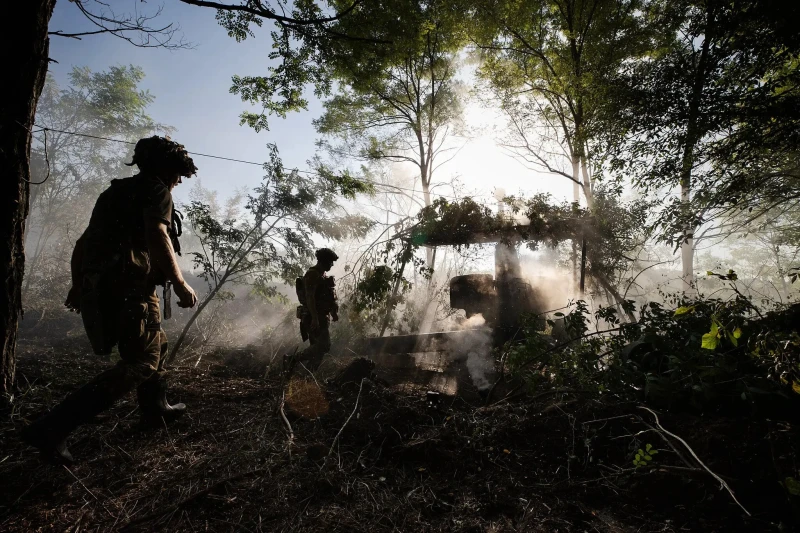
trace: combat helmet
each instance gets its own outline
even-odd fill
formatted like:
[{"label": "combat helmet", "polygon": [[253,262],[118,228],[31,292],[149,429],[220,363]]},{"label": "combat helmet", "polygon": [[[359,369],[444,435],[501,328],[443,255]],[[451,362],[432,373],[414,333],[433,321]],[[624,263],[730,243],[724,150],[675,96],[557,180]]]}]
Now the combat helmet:
[{"label": "combat helmet", "polygon": [[332,250],[328,248],[322,248],[315,251],[315,256],[318,261],[329,261],[333,262],[339,259],[338,255]]},{"label": "combat helmet", "polygon": [[185,178],[197,173],[197,168],[183,145],[173,141],[168,137],[154,136],[140,139],[136,144],[131,162],[125,164],[128,166],[137,165],[141,171],[157,170],[165,170],[177,172]]}]

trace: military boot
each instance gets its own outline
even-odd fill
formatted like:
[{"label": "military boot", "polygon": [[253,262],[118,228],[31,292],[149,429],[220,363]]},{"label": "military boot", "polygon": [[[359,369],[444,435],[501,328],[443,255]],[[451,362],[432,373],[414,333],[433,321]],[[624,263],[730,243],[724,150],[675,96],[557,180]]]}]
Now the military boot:
[{"label": "military boot", "polygon": [[49,430],[37,424],[32,424],[22,429],[20,434],[21,440],[27,444],[38,449],[43,460],[49,463],[59,465],[70,465],[74,463],[74,459],[66,444],[66,436],[61,432]]},{"label": "military boot", "polygon": [[73,458],[66,445],[66,438],[74,430],[108,408],[131,388],[121,368],[115,367],[103,373],[92,381],[71,394],[49,412],[32,424],[22,430],[20,436],[24,442],[38,449],[45,461],[57,464],[72,464]]},{"label": "military boot", "polygon": [[137,395],[142,417],[142,421],[145,425],[158,426],[175,420],[184,414],[187,406],[183,403],[169,404],[166,397],[166,381],[160,374],[156,374],[140,385],[137,390]]}]

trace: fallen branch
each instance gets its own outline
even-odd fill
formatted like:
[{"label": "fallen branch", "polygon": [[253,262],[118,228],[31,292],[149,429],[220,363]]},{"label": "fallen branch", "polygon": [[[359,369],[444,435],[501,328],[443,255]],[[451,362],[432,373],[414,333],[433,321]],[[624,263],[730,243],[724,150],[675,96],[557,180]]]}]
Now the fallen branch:
[{"label": "fallen branch", "polygon": [[279,412],[284,423],[289,433],[289,437],[290,443],[294,441],[294,436],[293,429],[286,415],[284,410],[285,400],[285,390],[282,394],[282,397],[279,408]]},{"label": "fallen branch", "polygon": [[685,464],[687,468],[694,468],[692,465],[677,448],[667,437],[664,432],[659,430],[648,423],[643,419],[637,416],[641,422],[651,430],[657,433],[670,447],[675,453],[678,458]]},{"label": "fallen branch", "polygon": [[752,516],[750,512],[739,502],[731,488],[722,478],[707,467],[699,458],[692,448],[688,444],[686,441],[677,435],[668,431],[661,425],[657,414],[652,410],[643,406],[638,406],[638,407],[651,413],[654,417],[656,426],[663,432],[681,442],[697,462],[725,488],[735,502],[748,516]]}]

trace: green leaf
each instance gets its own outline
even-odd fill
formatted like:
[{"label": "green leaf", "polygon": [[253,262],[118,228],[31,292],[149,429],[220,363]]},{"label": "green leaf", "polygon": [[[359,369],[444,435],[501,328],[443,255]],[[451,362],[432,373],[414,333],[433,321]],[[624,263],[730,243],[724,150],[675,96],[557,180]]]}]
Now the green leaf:
[{"label": "green leaf", "polygon": [[734,334],[726,331],[727,336],[730,342],[736,347],[738,346],[738,338],[734,336]]},{"label": "green leaf", "polygon": [[792,386],[793,391],[798,394],[800,394],[800,383],[796,382],[798,381],[793,381]]},{"label": "green leaf", "polygon": [[695,307],[693,306],[682,306],[675,310],[674,315],[675,317],[683,315],[694,311]]},{"label": "green leaf", "polygon": [[789,493],[794,496],[800,496],[800,482],[792,477],[786,477],[784,481],[784,485]]},{"label": "green leaf", "polygon": [[701,348],[711,350],[715,350],[718,345],[719,341],[718,334],[718,325],[714,322],[711,327],[710,331],[702,336]]},{"label": "green leaf", "polygon": [[737,339],[738,339],[741,337],[742,333],[742,331],[740,327],[738,327],[734,329],[733,333],[733,337]]}]

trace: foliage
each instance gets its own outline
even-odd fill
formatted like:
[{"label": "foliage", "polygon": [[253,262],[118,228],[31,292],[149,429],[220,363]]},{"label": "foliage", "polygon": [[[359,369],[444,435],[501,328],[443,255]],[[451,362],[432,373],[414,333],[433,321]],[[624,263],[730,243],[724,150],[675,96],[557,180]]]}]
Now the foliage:
[{"label": "foliage", "polygon": [[[96,197],[112,178],[123,177],[131,172],[121,164],[132,150],[128,145],[103,140],[94,137],[111,137],[132,142],[158,129],[169,130],[151,119],[146,111],[154,99],[153,95],[138,88],[144,77],[143,69],[135,66],[121,66],[95,73],[86,67],[74,67],[68,77],[70,86],[61,89],[52,77],[48,78],[37,108],[36,124],[48,129],[37,134],[38,141],[31,149],[32,181],[36,183],[31,189],[31,215],[26,236],[27,261],[23,291],[27,306],[41,310],[61,306],[70,283],[69,260],[73,245],[87,224]],[[62,131],[76,132],[85,136],[68,134]]]},{"label": "foliage", "polygon": [[657,454],[659,451],[652,447],[652,445],[647,443],[644,450],[638,449],[634,457],[633,463],[636,468],[647,466],[655,466],[652,464],[653,456]]},{"label": "foliage", "polygon": [[476,234],[484,234],[491,238],[496,235],[511,228],[510,224],[493,213],[487,206],[479,204],[470,197],[450,203],[446,198],[439,198],[433,201],[431,205],[421,209],[417,215],[415,224],[411,229],[410,241],[413,245],[418,246],[435,242],[449,242],[454,243],[458,246],[468,246],[475,238]]},{"label": "foliage", "polygon": [[268,298],[283,298],[275,284],[281,282],[291,285],[313,258],[315,247],[314,237],[336,240],[364,236],[371,226],[370,221],[358,215],[349,215],[340,204],[341,198],[354,199],[357,194],[367,192],[368,188],[361,182],[345,176],[309,174],[285,170],[275,145],[269,145],[269,161],[264,167],[266,173],[261,183],[247,198],[244,215],[238,219],[219,219],[214,216],[210,205],[194,200],[186,210],[192,232],[199,238],[200,250],[192,252],[194,265],[208,284],[208,291],[187,323],[170,356],[170,360],[180,348],[183,338],[198,316],[212,300],[229,294],[222,288],[229,283],[246,283],[252,286],[254,292]]},{"label": "foliage", "polygon": [[627,63],[610,94],[603,131],[615,155],[610,159],[611,167],[649,193],[657,195],[678,184],[693,192],[691,200],[674,198],[663,201],[664,209],[653,220],[665,242],[680,244],[689,228],[696,228],[718,216],[730,206],[738,210],[767,209],[796,197],[796,143],[800,122],[797,112],[797,58],[800,51],[800,41],[788,20],[792,17],[776,5],[753,1],[731,3],[714,0],[686,1],[672,3],[658,15],[678,27],[674,40],[652,50],[645,59]]},{"label": "foliage", "polygon": [[355,332],[350,336],[383,335],[387,329],[399,329],[403,322],[408,322],[407,317],[397,316],[396,312],[403,303],[408,303],[406,297],[412,286],[412,282],[406,277],[409,269],[422,275],[425,280],[432,274],[432,270],[425,266],[425,261],[415,255],[415,247],[398,238],[389,238],[383,245],[364,258],[365,266],[357,273],[353,273],[353,280],[348,288],[346,299],[340,310],[345,311],[350,326]]},{"label": "foliage", "polygon": [[563,241],[572,241],[579,244],[585,239],[587,246],[587,271],[589,276],[604,280],[613,277],[628,265],[627,254],[643,246],[646,236],[642,230],[649,206],[643,201],[623,202],[618,200],[619,191],[599,189],[592,212],[567,202],[555,203],[548,194],[538,194],[528,198],[509,197],[505,199],[518,221],[500,216],[470,198],[451,202],[441,197],[419,212],[409,237],[412,244],[418,246],[428,243],[448,243],[459,247],[494,241],[526,242],[528,247],[535,250],[541,243],[554,248]]},{"label": "foliage", "polygon": [[[252,9],[219,9],[217,15],[217,22],[227,30],[230,36],[240,42],[246,39],[256,37],[252,26],[261,27],[265,20],[274,20],[275,28],[270,34],[273,46],[267,57],[274,62],[265,75],[251,76],[233,76],[231,92],[240,95],[245,102],[262,106],[262,113],[242,112],[241,121],[257,130],[268,129],[268,116],[273,114],[284,118],[288,112],[306,109],[308,102],[303,93],[308,85],[314,85],[318,97],[328,93],[331,87],[330,74],[326,68],[326,61],[340,41],[361,40],[374,46],[386,43],[382,40],[360,32],[351,36],[338,30],[337,25],[342,19],[346,20],[363,8],[363,3],[355,2],[342,7],[343,2],[332,1],[318,2],[310,0],[293,3],[291,9],[280,6],[286,18],[282,20],[275,20],[280,16],[270,8],[260,3]],[[330,9],[336,10],[337,15],[330,16]]]},{"label": "foliage", "polygon": [[359,312],[366,310],[373,310],[379,307],[383,307],[391,296],[391,291],[395,274],[387,265],[378,265],[373,268],[368,269],[362,279],[357,283],[355,292],[354,309]]},{"label": "foliage", "polygon": [[[797,330],[798,306],[766,312],[759,311],[747,297],[736,291],[730,299],[704,298],[687,299],[684,295],[665,295],[672,308],[653,301],[640,306],[637,323],[620,324],[614,308],[600,308],[592,315],[580,300],[565,317],[562,340],[530,329],[523,344],[509,347],[509,365],[534,385],[570,386],[601,394],[610,394],[640,401],[645,400],[657,406],[698,409],[747,409],[754,403],[774,397],[793,398],[800,393],[800,339]],[[736,284],[735,272],[714,276],[730,284]]]},{"label": "foliage", "polygon": [[576,195],[581,187],[588,206],[592,207],[592,164],[596,154],[589,153],[592,142],[598,133],[598,116],[605,103],[608,75],[647,48],[661,29],[653,26],[650,15],[651,2],[636,0],[533,0],[529,1],[485,0],[476,3],[473,13],[474,29],[482,63],[479,72],[508,118],[510,133],[509,148],[528,164],[573,181]]},{"label": "foliage", "polygon": [[[325,102],[325,113],[314,122],[318,132],[326,136],[322,144],[331,155],[359,160],[372,164],[407,162],[415,166],[418,172],[426,205],[430,203],[429,191],[434,171],[442,155],[454,148],[446,146],[450,130],[461,114],[460,85],[456,78],[458,72],[457,53],[464,42],[464,37],[444,0],[404,0],[381,5],[379,14],[369,9],[369,25],[376,26],[375,14],[383,21],[395,19],[404,21],[403,25],[391,23],[385,27],[386,35],[393,43],[388,47],[376,47],[357,41],[339,44],[336,53],[328,58],[326,65],[337,84],[337,92]],[[348,33],[357,31],[367,13],[359,12],[341,22],[342,29]]]}]

